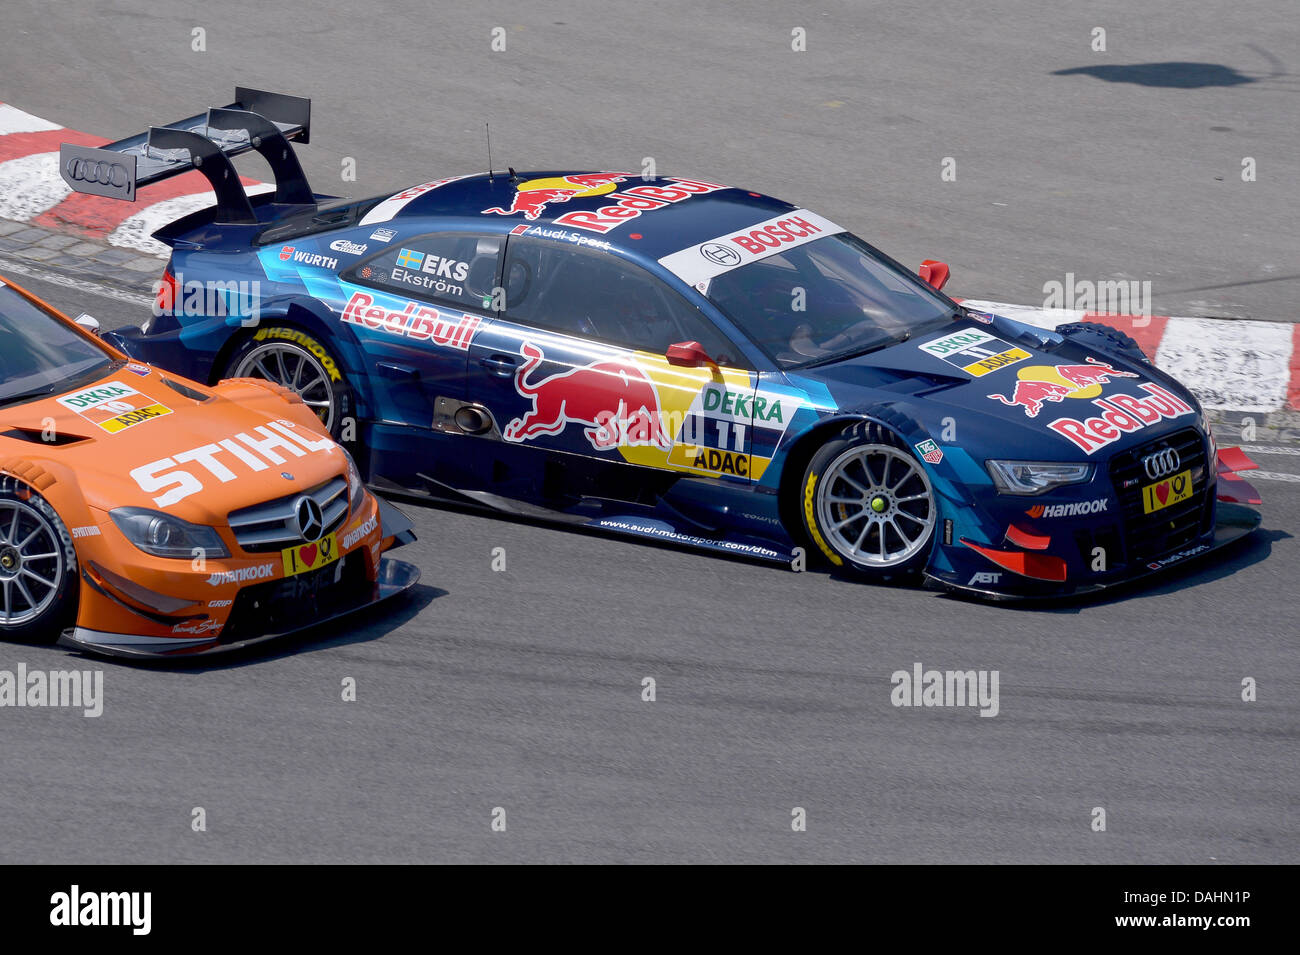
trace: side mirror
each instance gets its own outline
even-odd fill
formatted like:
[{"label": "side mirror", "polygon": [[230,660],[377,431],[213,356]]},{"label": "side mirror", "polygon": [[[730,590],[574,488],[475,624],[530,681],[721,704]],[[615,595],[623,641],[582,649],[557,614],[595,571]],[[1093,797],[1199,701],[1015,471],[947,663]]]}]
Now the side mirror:
[{"label": "side mirror", "polygon": [[919,269],[918,273],[922,280],[937,290],[941,290],[949,279],[950,273],[949,266],[941,261],[933,260],[924,260]]},{"label": "side mirror", "polygon": [[670,365],[685,367],[692,367],[711,366],[716,364],[709,356],[703,346],[698,341],[688,341],[671,344],[666,351],[666,357]]},{"label": "side mirror", "polygon": [[99,336],[101,331],[101,323],[94,317],[86,313],[81,313],[74,320],[77,325],[87,331],[94,335]]}]

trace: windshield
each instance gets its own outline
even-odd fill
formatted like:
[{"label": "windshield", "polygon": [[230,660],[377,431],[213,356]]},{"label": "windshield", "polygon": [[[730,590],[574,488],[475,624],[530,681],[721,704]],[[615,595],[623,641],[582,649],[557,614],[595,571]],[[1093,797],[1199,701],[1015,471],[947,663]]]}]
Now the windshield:
[{"label": "windshield", "polygon": [[74,388],[83,379],[106,371],[115,363],[109,355],[59,320],[0,281],[0,405]]},{"label": "windshield", "polygon": [[955,306],[919,279],[884,258],[855,236],[840,232],[736,268],[713,277],[705,294],[780,367],[790,368],[848,357],[901,341],[916,333],[946,322],[958,314]]}]

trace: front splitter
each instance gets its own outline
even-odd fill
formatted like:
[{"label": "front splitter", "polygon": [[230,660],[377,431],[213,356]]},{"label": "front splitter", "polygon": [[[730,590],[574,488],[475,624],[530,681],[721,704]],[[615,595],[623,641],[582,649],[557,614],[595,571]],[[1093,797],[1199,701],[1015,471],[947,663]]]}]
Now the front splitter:
[{"label": "front splitter", "polygon": [[137,660],[190,660],[234,652],[252,646],[292,636],[376,606],[411,589],[420,579],[420,570],[412,564],[390,558],[382,558],[376,579],[369,595],[359,595],[356,600],[337,609],[328,615],[313,619],[302,626],[227,643],[183,637],[171,638],[107,633],[80,628],[67,629],[57,640],[59,645],[83,652],[115,658]]},{"label": "front splitter", "polygon": [[1213,538],[1187,546],[1184,551],[1145,563],[1109,580],[1063,587],[1059,590],[1028,594],[1009,593],[954,583],[926,574],[925,583],[928,588],[1000,602],[1040,602],[1081,597],[1133,584],[1172,569],[1185,567],[1249,535],[1261,524],[1262,514],[1250,507],[1220,501],[1216,508],[1216,521]]}]

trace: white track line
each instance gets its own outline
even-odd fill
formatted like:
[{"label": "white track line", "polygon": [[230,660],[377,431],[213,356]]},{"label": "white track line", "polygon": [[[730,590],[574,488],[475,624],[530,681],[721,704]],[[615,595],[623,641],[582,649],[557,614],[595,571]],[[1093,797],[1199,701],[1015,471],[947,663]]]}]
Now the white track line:
[{"label": "white track line", "polygon": [[1281,455],[1300,456],[1300,448],[1296,447],[1278,446],[1266,446],[1244,445],[1240,449],[1249,454]]},{"label": "white track line", "polygon": [[7,104],[0,104],[0,135],[19,133],[50,131],[56,130],[62,127]]},{"label": "white track line", "polygon": [[1250,481],[1258,480],[1269,481],[1275,481],[1293,483],[1300,483],[1300,475],[1288,473],[1256,470],[1243,472],[1243,476]]},{"label": "white track line", "polygon": [[154,302],[151,297],[109,287],[87,280],[83,280],[50,271],[0,255],[0,273],[13,274],[72,289],[84,293],[123,302],[146,309],[152,309]]},{"label": "white track line", "polygon": [[28,221],[62,202],[72,191],[62,180],[58,172],[59,152],[48,152],[31,154],[0,163],[0,217],[20,221]]}]

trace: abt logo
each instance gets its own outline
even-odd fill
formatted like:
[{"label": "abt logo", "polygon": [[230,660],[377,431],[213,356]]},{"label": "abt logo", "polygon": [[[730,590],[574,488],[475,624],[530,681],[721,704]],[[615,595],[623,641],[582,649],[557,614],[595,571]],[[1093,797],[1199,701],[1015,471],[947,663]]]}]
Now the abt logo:
[{"label": "abt logo", "polygon": [[990,584],[995,585],[1000,582],[1001,572],[976,572],[968,582],[968,586],[983,584],[988,585]]}]

